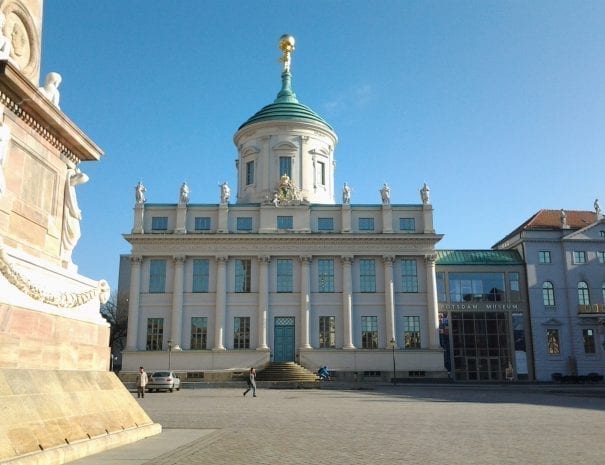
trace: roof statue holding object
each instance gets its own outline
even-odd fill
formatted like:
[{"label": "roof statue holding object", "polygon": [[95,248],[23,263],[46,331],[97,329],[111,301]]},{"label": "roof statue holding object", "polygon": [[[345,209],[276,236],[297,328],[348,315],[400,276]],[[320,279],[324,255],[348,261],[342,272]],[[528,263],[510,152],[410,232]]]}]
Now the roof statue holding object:
[{"label": "roof statue holding object", "polygon": [[279,48],[283,51],[283,56],[279,58],[279,61],[283,63],[283,73],[290,73],[291,61],[291,55],[295,48],[295,40],[293,36],[285,34],[280,37]]}]

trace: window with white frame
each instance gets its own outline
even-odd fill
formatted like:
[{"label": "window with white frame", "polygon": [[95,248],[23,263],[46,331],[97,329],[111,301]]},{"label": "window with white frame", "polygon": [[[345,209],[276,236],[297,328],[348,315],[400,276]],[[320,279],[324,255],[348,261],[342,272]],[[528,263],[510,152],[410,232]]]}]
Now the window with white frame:
[{"label": "window with white frame", "polygon": [[192,264],[193,269],[192,276],[192,293],[207,293],[209,288],[209,259],[193,259]]},{"label": "window with white frame", "polygon": [[208,317],[191,317],[191,335],[190,350],[203,350],[207,349],[207,338],[208,332],[207,323]]},{"label": "window with white frame", "polygon": [[326,184],[326,174],[325,163],[323,162],[318,162],[318,171],[319,169],[318,176],[320,185],[325,186]]},{"label": "window with white frame", "polygon": [[157,351],[162,350],[163,344],[163,318],[147,318],[147,326],[146,349],[148,351]]},{"label": "window with white frame", "polygon": [[415,218],[399,218],[399,229],[404,232],[411,233],[415,232],[416,228],[415,222]]},{"label": "window with white frame", "polygon": [[592,354],[596,353],[595,334],[594,329],[583,329],[583,338],[584,352],[587,354]]},{"label": "window with white frame", "polygon": [[254,183],[255,171],[255,163],[254,161],[250,161],[246,163],[246,185],[251,185]]},{"label": "window with white frame", "polygon": [[605,238],[605,230],[601,230],[603,231],[600,231],[600,236],[601,238]]},{"label": "window with white frame", "polygon": [[509,297],[511,302],[520,302],[520,274],[516,272],[508,272],[509,284]]},{"label": "window with white frame", "polygon": [[235,278],[234,283],[235,287],[234,291],[237,293],[247,293],[251,292],[251,260],[247,259],[235,259]]},{"label": "window with white frame", "polygon": [[590,305],[590,301],[589,290],[587,283],[584,281],[580,281],[577,286],[578,294],[578,304],[581,305]]},{"label": "window with white frame", "polygon": [[401,282],[402,292],[407,293],[418,293],[417,261],[415,259],[401,259]]},{"label": "window with white frame", "polygon": [[543,303],[545,307],[555,307],[555,299],[554,288],[553,284],[549,281],[545,281],[542,286],[542,291]]},{"label": "window with white frame", "polygon": [[233,349],[250,349],[250,317],[234,317],[234,330]]},{"label": "window with white frame", "polygon": [[319,348],[335,348],[335,316],[319,316]]},{"label": "window with white frame", "polygon": [[361,316],[361,323],[362,349],[377,349],[378,347],[377,316]]},{"label": "window with white frame", "polygon": [[321,231],[333,231],[334,229],[334,219],[330,217],[322,217],[318,218],[318,230]]},{"label": "window with white frame", "polygon": [[573,263],[576,264],[582,264],[586,263],[586,252],[584,251],[573,251]]},{"label": "window with white frame", "polygon": [[358,218],[358,227],[360,231],[374,231],[374,218],[370,217],[365,217],[363,218]]},{"label": "window with white frame", "polygon": [[168,218],[164,216],[160,217],[152,217],[152,222],[151,227],[152,231],[166,231],[168,228]]},{"label": "window with white frame", "polygon": [[328,293],[335,292],[334,279],[334,259],[318,259],[318,285],[320,293]]},{"label": "window with white frame", "polygon": [[551,263],[551,252],[549,251],[539,251],[538,254],[538,260],[540,264],[547,264]]},{"label": "window with white frame", "polygon": [[277,293],[289,293],[293,292],[293,261],[290,259],[278,259],[276,262],[277,277],[276,281],[277,285]]},{"label": "window with white frame", "polygon": [[166,271],[167,263],[166,259],[151,259],[150,262],[149,287],[149,293],[164,293],[166,288]]},{"label": "window with white frame", "polygon": [[359,259],[360,279],[360,292],[365,293],[371,293],[376,292],[376,274],[375,259]]},{"label": "window with white frame", "polygon": [[561,351],[560,346],[559,330],[554,328],[550,328],[546,330],[547,348],[548,354],[553,355],[560,355]]},{"label": "window with white frame", "polygon": [[421,347],[420,330],[420,316],[404,316],[403,322],[404,336],[403,334],[404,346],[405,349],[418,349]]},{"label": "window with white frame", "polygon": [[206,230],[210,230],[211,228],[211,218],[209,217],[195,217],[194,222],[194,229],[197,231]]},{"label": "window with white frame", "polygon": [[597,251],[596,253],[597,259],[600,264],[605,264],[605,251]]},{"label": "window with white frame", "polygon": [[293,217],[291,216],[277,216],[277,228],[280,229],[293,229]]},{"label": "window with white frame", "polygon": [[237,217],[236,222],[236,227],[238,231],[251,231],[252,229],[252,217]]}]

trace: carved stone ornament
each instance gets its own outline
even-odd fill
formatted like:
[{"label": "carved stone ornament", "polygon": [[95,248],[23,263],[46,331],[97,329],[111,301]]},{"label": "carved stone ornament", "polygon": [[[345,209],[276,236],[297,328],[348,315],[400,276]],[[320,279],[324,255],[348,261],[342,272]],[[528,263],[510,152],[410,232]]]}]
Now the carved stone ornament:
[{"label": "carved stone ornament", "polygon": [[97,288],[82,292],[69,292],[53,293],[31,282],[14,269],[10,261],[2,244],[0,242],[0,272],[8,282],[33,299],[60,308],[75,308],[85,304],[94,299],[98,299],[102,305],[108,301],[110,294],[110,287],[106,280],[99,281]]},{"label": "carved stone ornament", "polygon": [[17,0],[8,1],[3,4],[2,10],[6,19],[3,31],[5,36],[11,41],[10,61],[30,80],[36,80],[39,74],[40,60],[40,45],[39,34],[32,18],[26,6]]}]

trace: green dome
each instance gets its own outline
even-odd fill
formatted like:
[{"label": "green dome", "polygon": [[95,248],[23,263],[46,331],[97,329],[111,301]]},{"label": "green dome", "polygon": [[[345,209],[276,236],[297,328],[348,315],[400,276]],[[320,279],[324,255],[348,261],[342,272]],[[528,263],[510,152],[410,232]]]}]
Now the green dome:
[{"label": "green dome", "polygon": [[298,102],[296,96],[291,87],[291,76],[289,72],[282,72],[282,88],[278,94],[274,102],[264,107],[251,117],[238,128],[239,130],[251,124],[262,121],[279,120],[287,120],[320,123],[326,126],[333,131],[333,128],[320,116],[308,107]]}]

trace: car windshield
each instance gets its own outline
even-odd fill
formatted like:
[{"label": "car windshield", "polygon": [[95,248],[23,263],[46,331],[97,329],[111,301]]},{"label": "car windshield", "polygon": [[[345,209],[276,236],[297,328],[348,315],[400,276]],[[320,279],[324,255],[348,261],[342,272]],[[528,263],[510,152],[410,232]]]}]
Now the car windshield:
[{"label": "car windshield", "polygon": [[153,373],[152,377],[156,378],[161,377],[170,377],[170,373],[168,372],[157,372]]}]

